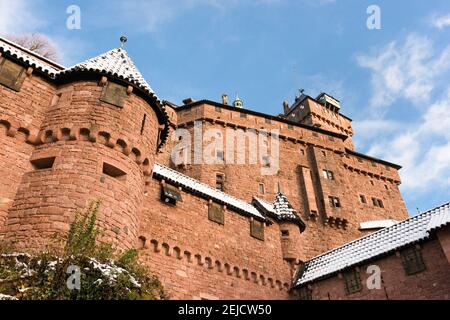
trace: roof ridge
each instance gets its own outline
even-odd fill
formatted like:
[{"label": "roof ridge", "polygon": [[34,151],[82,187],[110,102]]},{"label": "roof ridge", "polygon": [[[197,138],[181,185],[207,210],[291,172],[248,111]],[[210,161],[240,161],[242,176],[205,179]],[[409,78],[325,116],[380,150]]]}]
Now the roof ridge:
[{"label": "roof ridge", "polygon": [[37,58],[50,64],[51,66],[60,68],[62,70],[66,69],[66,67],[53,60],[43,56],[40,54],[24,47],[20,45],[15,42],[8,39],[0,36],[0,41],[2,41],[8,44],[9,45],[21,50]]},{"label": "roof ridge", "polygon": [[422,216],[433,213],[436,210],[440,208],[450,204],[450,202],[432,209],[426,211],[411,217],[405,219],[389,227],[383,228],[377,231],[364,236],[353,240],[335,248],[329,250],[308,260],[306,263],[313,260],[317,259],[331,252],[339,250],[351,245],[352,244],[362,241],[362,240],[367,238],[374,237],[378,234],[397,227],[402,224],[406,223],[406,222],[418,219]]}]

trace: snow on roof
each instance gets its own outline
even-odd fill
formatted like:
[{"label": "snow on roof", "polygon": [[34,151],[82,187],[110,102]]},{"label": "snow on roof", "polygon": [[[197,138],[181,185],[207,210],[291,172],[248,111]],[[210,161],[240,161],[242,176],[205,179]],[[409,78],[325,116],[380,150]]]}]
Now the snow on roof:
[{"label": "snow on roof", "polygon": [[294,286],[300,286],[327,276],[334,274],[347,268],[393,251],[414,243],[427,239],[433,230],[450,224],[450,202],[441,206],[405,220],[394,225],[380,230],[367,236],[355,240],[335,249],[329,251],[306,262],[301,271],[294,282]]},{"label": "snow on roof", "polygon": [[296,211],[295,211],[285,195],[281,192],[278,192],[272,205],[273,205],[274,210],[279,218],[281,219],[285,218],[296,219],[298,218],[298,215]]},{"label": "snow on roof", "polygon": [[106,74],[126,81],[132,83],[153,96],[155,96],[155,93],[139,71],[126,51],[122,48],[116,48],[93,58],[89,59],[61,72],[61,74],[64,74],[76,71],[92,71]]},{"label": "snow on roof", "polygon": [[38,70],[50,76],[51,77],[55,77],[64,67],[44,57],[21,46],[4,38],[0,37],[0,52],[5,53],[23,62],[37,70]]},{"label": "snow on roof", "polygon": [[157,163],[155,163],[153,170],[153,174],[158,177],[165,180],[170,183],[180,186],[187,190],[194,191],[200,194],[218,202],[227,205],[229,208],[240,211],[260,219],[261,220],[266,220],[266,218],[252,205],[216,189],[209,186],[179,172]]},{"label": "snow on roof", "polygon": [[398,223],[398,221],[390,219],[386,220],[375,220],[363,222],[360,223],[360,228],[358,229],[362,230],[377,229],[382,228],[389,227],[397,223]]}]

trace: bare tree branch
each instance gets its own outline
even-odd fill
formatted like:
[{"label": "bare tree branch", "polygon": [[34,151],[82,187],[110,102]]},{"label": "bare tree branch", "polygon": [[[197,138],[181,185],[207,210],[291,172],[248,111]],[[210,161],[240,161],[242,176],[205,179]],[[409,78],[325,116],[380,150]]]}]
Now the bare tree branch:
[{"label": "bare tree branch", "polygon": [[60,60],[58,51],[51,41],[48,37],[42,34],[38,33],[34,33],[30,34],[25,34],[17,35],[13,34],[6,37],[10,40],[29,50],[34,52],[44,57],[57,62]]}]

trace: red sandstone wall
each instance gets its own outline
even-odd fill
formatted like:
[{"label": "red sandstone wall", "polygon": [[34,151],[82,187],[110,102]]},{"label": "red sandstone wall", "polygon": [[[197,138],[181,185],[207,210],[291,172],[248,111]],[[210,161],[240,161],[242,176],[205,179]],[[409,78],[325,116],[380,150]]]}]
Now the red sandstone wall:
[{"label": "red sandstone wall", "polygon": [[0,170],[0,176],[4,182],[0,186],[0,237],[1,237],[3,226],[6,221],[8,209],[10,208],[23,174],[31,169],[29,159],[33,150],[33,146],[30,143],[34,141],[38,133],[41,122],[49,105],[55,91],[55,87],[36,75],[29,76],[31,77],[26,77],[19,93],[1,85],[0,86]]},{"label": "red sandstone wall", "polygon": [[[134,246],[137,240],[137,231],[139,227],[138,214],[142,207],[145,179],[144,175],[149,175],[153,166],[156,149],[158,125],[155,113],[145,101],[133,94],[127,97],[124,107],[120,108],[100,101],[101,87],[95,82],[84,81],[65,85],[58,89],[41,126],[41,130],[34,151],[23,160],[27,161],[51,157],[57,157],[52,169],[36,170],[29,167],[23,176],[6,221],[6,239],[15,240],[31,249],[39,249],[48,244],[50,237],[56,232],[65,234],[77,210],[86,207],[91,200],[99,199],[103,201],[99,215],[100,225],[106,230],[104,240],[113,242],[121,248]],[[103,162],[105,162],[123,171],[127,176],[115,178],[103,173]],[[140,134],[144,113],[146,120],[142,135]]]},{"label": "red sandstone wall", "polygon": [[175,207],[160,202],[160,186],[156,181],[148,186],[144,208],[141,218],[141,236],[146,237],[146,247],[140,254],[151,270],[160,277],[171,298],[178,299],[212,298],[229,299],[286,299],[291,281],[291,269],[288,263],[283,260],[281,248],[280,229],[276,223],[265,228],[265,241],[258,240],[250,236],[250,218],[226,209],[224,226],[208,220],[208,201],[191,195],[182,191],[183,202],[178,202]]},{"label": "red sandstone wall", "polygon": [[[176,169],[214,187],[217,173],[223,174],[225,179],[224,191],[246,201],[250,202],[254,195],[269,201],[273,200],[280,184],[283,191],[307,224],[307,228],[302,237],[301,257],[310,258],[363,235],[359,230],[359,223],[370,220],[391,219],[402,220],[408,216],[405,206],[397,186],[400,180],[396,170],[364,159],[358,159],[354,156],[345,154],[345,144],[339,139],[298,127],[289,128],[287,124],[272,120],[268,124],[263,118],[251,115],[241,119],[239,110],[234,111],[223,109],[219,112],[214,106],[202,105],[178,112],[178,126],[189,131],[192,137],[192,147],[194,143],[194,134],[193,123],[195,119],[203,120],[203,130],[212,129],[220,129],[226,143],[226,129],[252,128],[257,129],[279,129],[281,133],[280,146],[280,169],[276,175],[261,176],[261,163],[254,165],[227,164],[201,165],[192,164]],[[345,230],[332,224],[324,225],[328,217],[338,217],[349,221]],[[334,209],[329,206],[328,196],[338,196],[343,208]],[[331,170],[334,174],[335,179],[330,181],[323,177],[323,169]],[[373,206],[371,197],[382,199],[385,209]],[[310,210],[317,210],[319,217],[315,220],[308,220]],[[361,204],[359,198],[360,193],[366,196],[367,204]],[[265,195],[259,192],[259,183],[265,184]],[[235,160],[237,156],[237,148],[235,144]],[[204,143],[204,149],[209,143]]]},{"label": "red sandstone wall", "polygon": [[[400,299],[450,299],[450,266],[443,252],[439,240],[433,240],[423,244],[421,250],[423,259],[427,270],[413,275],[406,275],[400,258],[393,254],[360,267],[360,275],[363,289],[359,292],[348,295],[345,293],[344,280],[337,276],[317,282],[312,285],[312,289],[313,299],[330,299],[334,300],[363,299],[387,299],[391,300]],[[378,265],[381,269],[383,282],[381,290],[375,289],[369,290],[366,285],[366,281],[369,275],[366,272],[368,265]]]}]

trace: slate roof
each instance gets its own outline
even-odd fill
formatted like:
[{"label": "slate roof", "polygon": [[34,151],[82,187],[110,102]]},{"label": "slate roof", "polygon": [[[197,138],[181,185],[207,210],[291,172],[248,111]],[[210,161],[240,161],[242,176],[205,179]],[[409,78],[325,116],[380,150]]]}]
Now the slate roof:
[{"label": "slate roof", "polygon": [[300,227],[301,231],[305,230],[305,225],[295,210],[290,203],[287,198],[282,192],[278,192],[273,203],[270,203],[262,199],[255,197],[253,199],[253,205],[260,209],[267,215],[272,217],[279,221],[289,221],[296,222]]},{"label": "slate roof", "polygon": [[8,55],[20,61],[49,76],[54,78],[64,67],[42,56],[23,47],[4,38],[0,37],[0,52]]},{"label": "slate roof", "polygon": [[300,269],[294,282],[294,286],[301,286],[314,281],[330,276],[350,267],[389,253],[406,246],[428,239],[432,231],[436,229],[450,224],[450,202],[441,206],[405,220],[394,225],[380,230],[376,232],[348,243],[342,246],[322,254],[308,261]]},{"label": "slate roof", "polygon": [[153,174],[156,178],[163,179],[167,182],[176,186],[180,186],[186,190],[192,192],[194,192],[208,199],[211,199],[232,209],[254,217],[260,220],[266,220],[266,217],[262,214],[252,205],[225,193],[199,181],[174,170],[157,163],[155,163],[153,170]]}]

